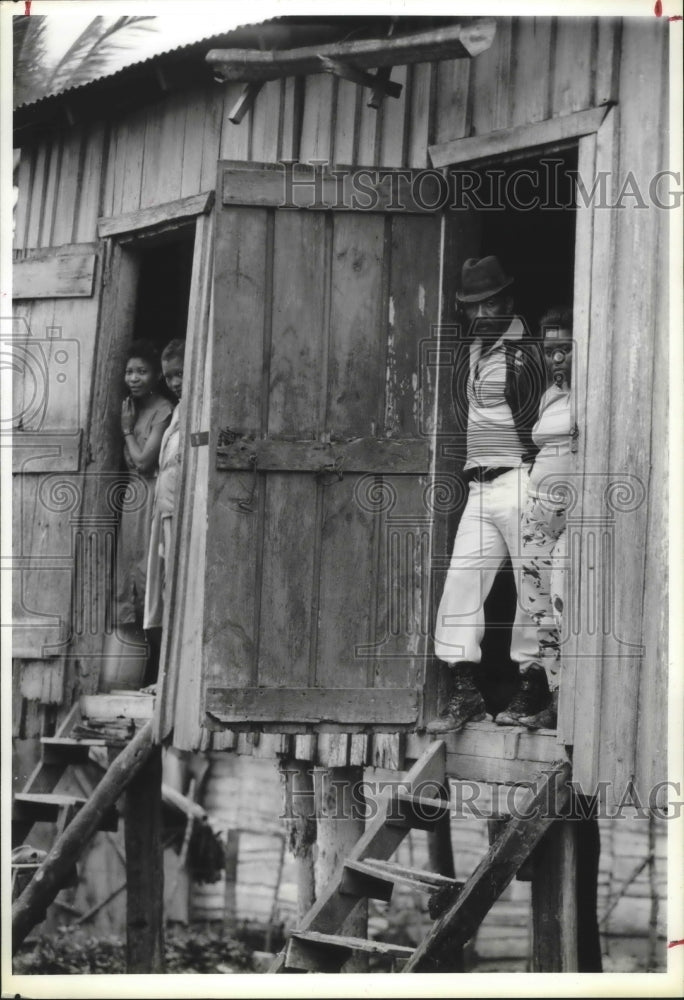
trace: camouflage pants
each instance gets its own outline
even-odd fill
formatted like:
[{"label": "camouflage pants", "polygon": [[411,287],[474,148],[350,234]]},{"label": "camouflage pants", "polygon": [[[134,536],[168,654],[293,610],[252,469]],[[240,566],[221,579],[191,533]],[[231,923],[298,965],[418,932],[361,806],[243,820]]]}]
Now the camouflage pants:
[{"label": "camouflage pants", "polygon": [[563,602],[562,574],[559,570],[560,558],[564,556],[566,515],[565,509],[548,501],[529,496],[521,517],[522,569],[520,600],[523,607],[536,624],[540,661],[546,672],[550,691],[558,688],[560,661],[560,636],[562,624]]}]

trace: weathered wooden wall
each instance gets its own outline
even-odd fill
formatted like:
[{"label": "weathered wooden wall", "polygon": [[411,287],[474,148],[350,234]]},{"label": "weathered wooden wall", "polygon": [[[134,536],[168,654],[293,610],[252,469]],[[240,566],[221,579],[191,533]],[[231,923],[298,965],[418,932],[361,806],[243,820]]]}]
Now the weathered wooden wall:
[{"label": "weathered wooden wall", "polygon": [[[337,164],[428,167],[428,145],[587,109],[615,97],[613,69],[622,28],[618,20],[602,18],[500,18],[492,47],[478,57],[394,68],[393,78],[404,85],[400,99],[386,98],[378,112],[366,106],[367,94],[355,84],[323,74],[298,80],[288,79],[266,83],[240,125],[231,124],[227,117],[241,90],[241,84],[215,85],[170,95],[122,118],[75,127],[64,134],[47,137],[22,155],[15,240],[16,248],[50,246],[96,239],[97,218],[113,216],[214,188],[217,159],[277,162],[281,157],[318,158]],[[627,27],[628,37],[643,38],[644,21]]]},{"label": "weathered wooden wall", "polygon": [[[95,241],[98,217],[110,217],[214,188],[217,159],[275,161],[281,157],[316,158],[338,163],[420,167],[428,165],[427,145],[563,115],[618,100],[619,124],[615,163],[619,173],[635,168],[643,179],[664,163],[663,143],[667,142],[667,26],[653,19],[501,19],[491,49],[473,60],[455,60],[395,69],[393,76],[405,84],[400,100],[387,99],[377,113],[366,106],[364,94],[355,85],[325,75],[267,83],[239,127],[226,120],[240,90],[240,85],[214,85],[164,97],[123,118],[100,121],[45,138],[21,154],[15,245],[18,250]],[[666,705],[665,527],[666,399],[660,388],[667,365],[666,314],[667,269],[653,264],[665,239],[667,212],[628,208],[614,214],[614,262],[605,275],[605,329],[592,329],[592,338],[609,366],[600,372],[589,409],[597,454],[610,456],[616,471],[629,470],[642,478],[649,498],[633,520],[617,520],[615,613],[627,641],[644,643],[645,655],[638,660],[616,657],[603,664],[600,775],[623,782],[633,772],[648,785],[664,768],[662,729]],[[60,322],[69,301],[54,303],[55,322]]]}]

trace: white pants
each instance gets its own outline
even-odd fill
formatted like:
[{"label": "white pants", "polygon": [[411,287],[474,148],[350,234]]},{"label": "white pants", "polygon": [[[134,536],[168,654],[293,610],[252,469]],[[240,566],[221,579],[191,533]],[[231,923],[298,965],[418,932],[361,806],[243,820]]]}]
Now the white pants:
[{"label": "white pants", "polygon": [[[485,633],[484,604],[502,562],[510,555],[519,595],[522,565],[521,558],[521,511],[527,497],[528,467],[524,466],[504,473],[489,483],[471,482],[466,506],[458,528],[435,625],[435,655],[448,663],[468,662],[479,663],[481,658],[480,644]],[[512,635],[510,656],[524,669],[539,661],[536,625],[518,600]]]}]

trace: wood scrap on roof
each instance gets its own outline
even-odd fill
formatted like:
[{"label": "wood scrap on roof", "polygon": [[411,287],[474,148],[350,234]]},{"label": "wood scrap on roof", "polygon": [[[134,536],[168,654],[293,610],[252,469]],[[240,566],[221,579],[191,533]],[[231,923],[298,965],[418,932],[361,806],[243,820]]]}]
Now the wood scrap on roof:
[{"label": "wood scrap on roof", "polygon": [[[256,49],[211,49],[206,56],[207,62],[214,67],[215,76],[222,81],[237,81],[252,82],[328,72],[326,60],[345,65],[357,71],[450,58],[471,58],[490,48],[496,30],[494,18],[480,18],[434,30],[389,37],[343,42],[285,50],[264,51]],[[381,80],[373,78],[373,85],[380,85]]]}]

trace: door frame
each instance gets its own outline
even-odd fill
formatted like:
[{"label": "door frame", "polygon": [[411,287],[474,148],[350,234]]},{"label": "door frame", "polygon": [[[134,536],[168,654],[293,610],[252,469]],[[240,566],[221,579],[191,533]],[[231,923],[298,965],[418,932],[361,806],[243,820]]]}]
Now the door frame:
[{"label": "door frame", "polygon": [[[130,338],[135,310],[141,258],[136,252],[146,241],[182,227],[195,225],[193,261],[193,277],[204,220],[213,207],[213,191],[115,217],[103,217],[97,222],[103,266],[103,287],[97,325],[97,334],[86,435],[87,473],[84,478],[80,517],[87,519],[99,536],[105,533],[109,540],[100,538],[103,553],[114,544],[115,519],[110,496],[111,476],[119,470],[121,446],[118,424],[119,395],[112,383],[112,372],[121,368]],[[96,663],[96,669],[88,672],[87,691],[96,691],[105,632],[99,625],[106,622],[105,597],[108,585],[102,578],[102,567],[94,566],[85,570],[98,592],[89,596],[97,617],[98,626],[71,640],[68,656]],[[191,341],[193,332],[189,318],[187,333]]]},{"label": "door frame", "polygon": [[[478,168],[540,153],[547,154],[576,144],[578,148],[578,173],[586,188],[605,173],[609,181],[615,174],[619,107],[612,102],[598,107],[538,123],[507,128],[482,136],[454,140],[429,147],[433,166],[445,170],[458,164]],[[591,328],[600,330],[610,306],[606,273],[613,256],[615,233],[615,212],[597,210],[592,198],[576,206],[573,310],[574,314],[574,341],[573,380],[585,390],[578,397],[576,420],[580,431],[573,475],[581,485],[576,496],[574,509],[580,518],[586,503],[596,510],[598,485],[585,473],[587,467],[597,462],[596,447],[590,453],[583,429],[586,424],[590,335]],[[602,632],[589,634],[579,629],[571,631],[565,618],[563,637],[563,680],[560,699],[557,736],[560,743],[573,748],[573,777],[582,791],[591,795],[598,781],[602,699]],[[573,564],[577,569],[571,576],[569,607],[581,609],[582,590],[592,569],[581,546]],[[442,303],[449,289],[443,286]]]}]

